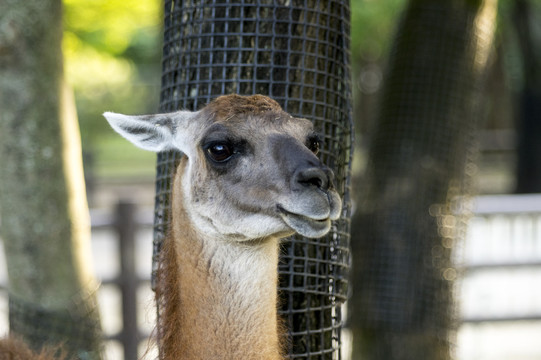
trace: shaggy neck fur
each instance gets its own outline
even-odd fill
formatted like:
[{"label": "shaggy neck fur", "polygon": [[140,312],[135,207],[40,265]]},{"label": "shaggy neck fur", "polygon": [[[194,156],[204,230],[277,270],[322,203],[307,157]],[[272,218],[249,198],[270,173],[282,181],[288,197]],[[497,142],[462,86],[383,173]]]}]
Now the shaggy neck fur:
[{"label": "shaggy neck fur", "polygon": [[[277,313],[277,281],[278,239],[269,238],[247,243],[202,238],[192,226],[182,205],[180,186],[181,177],[177,175],[174,186],[172,225],[171,235],[165,240],[158,278],[157,299],[160,309],[160,318],[158,326],[161,358],[166,360],[219,359],[234,359],[273,360],[282,359],[280,346]],[[179,166],[186,166],[184,160]]]}]

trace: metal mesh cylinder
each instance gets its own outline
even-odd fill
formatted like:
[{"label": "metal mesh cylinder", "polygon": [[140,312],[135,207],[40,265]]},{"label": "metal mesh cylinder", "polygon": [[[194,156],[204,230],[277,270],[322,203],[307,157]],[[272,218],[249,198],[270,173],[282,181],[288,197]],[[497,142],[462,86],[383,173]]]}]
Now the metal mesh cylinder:
[{"label": "metal mesh cylinder", "polygon": [[[349,175],[352,135],[349,72],[349,3],[345,0],[260,0],[249,3],[241,0],[169,1],[165,2],[165,19],[162,86],[160,111],[197,110],[219,95],[234,93],[243,95],[260,94],[267,95],[279,102],[285,110],[294,116],[311,119],[324,141],[321,150],[321,159],[335,171],[337,188],[344,200],[343,214],[326,237],[317,240],[294,237],[284,242],[279,266],[281,311],[289,331],[289,358],[294,359],[340,359],[341,304],[345,300],[347,281],[345,275],[349,262]],[[170,179],[180,155],[176,153],[158,154],[154,243],[154,270],[163,239],[167,231],[169,220]]]}]

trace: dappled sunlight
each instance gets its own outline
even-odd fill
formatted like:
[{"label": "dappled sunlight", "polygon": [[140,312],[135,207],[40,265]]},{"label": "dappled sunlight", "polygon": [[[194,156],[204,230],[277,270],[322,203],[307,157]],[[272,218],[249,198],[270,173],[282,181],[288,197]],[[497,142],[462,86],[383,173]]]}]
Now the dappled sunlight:
[{"label": "dappled sunlight", "polygon": [[85,41],[106,52],[120,56],[130,45],[140,31],[155,31],[161,27],[161,2],[156,0],[150,1],[143,1],[131,0],[123,1],[115,0],[111,1],[105,0],[84,1],[80,0],[64,0],[65,12],[64,16],[66,32],[71,32],[85,38]]},{"label": "dappled sunlight", "polygon": [[116,57],[109,53],[99,51],[95,48],[83,42],[72,33],[65,33],[63,42],[65,61],[65,72],[68,82],[78,90],[87,92],[97,87],[125,84],[131,80],[134,75],[134,71],[132,63],[126,59]]},{"label": "dappled sunlight", "polygon": [[144,41],[156,43],[155,39],[161,31],[161,20],[160,1],[113,1],[97,0],[93,1],[67,0],[63,2],[65,8],[64,19],[65,27],[64,32],[63,49],[68,82],[77,89],[129,82],[134,75],[133,60],[124,53]]}]

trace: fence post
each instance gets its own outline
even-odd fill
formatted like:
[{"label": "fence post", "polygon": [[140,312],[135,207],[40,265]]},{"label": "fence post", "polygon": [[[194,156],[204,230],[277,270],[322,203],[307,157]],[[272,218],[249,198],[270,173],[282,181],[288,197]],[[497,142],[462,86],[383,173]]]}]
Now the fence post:
[{"label": "fence post", "polygon": [[122,295],[122,308],[123,328],[120,337],[124,350],[124,360],[136,360],[138,357],[137,353],[138,341],[136,297],[137,285],[137,281],[135,265],[135,237],[137,225],[135,220],[136,208],[135,204],[121,199],[116,206],[116,229],[119,239],[119,245],[121,272],[119,279],[119,284]]}]

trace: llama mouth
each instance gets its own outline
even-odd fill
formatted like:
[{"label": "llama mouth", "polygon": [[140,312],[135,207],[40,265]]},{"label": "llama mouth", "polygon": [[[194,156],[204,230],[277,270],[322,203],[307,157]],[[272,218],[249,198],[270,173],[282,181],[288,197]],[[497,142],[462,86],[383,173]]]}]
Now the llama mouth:
[{"label": "llama mouth", "polygon": [[330,218],[313,218],[303,215],[291,212],[285,209],[280,205],[278,205],[277,208],[284,222],[292,229],[301,235],[310,238],[315,238],[320,237],[324,235],[330,230],[331,226],[331,222]]}]

